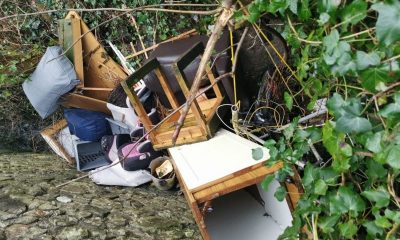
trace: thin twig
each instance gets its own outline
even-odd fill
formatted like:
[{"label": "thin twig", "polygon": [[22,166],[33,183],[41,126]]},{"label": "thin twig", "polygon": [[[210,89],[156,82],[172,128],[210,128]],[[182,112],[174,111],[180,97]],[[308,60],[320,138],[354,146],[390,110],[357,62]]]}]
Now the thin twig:
[{"label": "thin twig", "polygon": [[[143,140],[152,132],[160,126],[166,121],[171,118],[174,114],[183,108],[187,103],[184,103],[184,104],[177,108],[168,115],[157,124],[153,127],[145,134],[134,143],[132,147],[128,153],[121,159],[113,163],[102,169],[98,169],[97,171],[88,173],[83,176],[73,179],[69,181],[56,186],[56,188],[58,188],[66,185],[70,183],[75,182],[107,169],[112,167],[119,163],[123,162],[127,157],[132,150]],[[216,84],[227,76],[232,75],[232,72],[229,72],[222,75],[216,78],[215,77],[215,81],[198,93],[195,97],[196,98],[208,91],[210,89]]]},{"label": "thin twig", "polygon": [[[188,7],[188,4],[158,4],[154,5],[150,5],[134,8],[104,8],[84,9],[76,8],[56,9],[41,11],[30,13],[15,14],[3,17],[0,18],[0,21],[5,20],[11,18],[15,18],[29,16],[39,15],[52,13],[59,12],[67,12],[71,11],[82,12],[91,12],[106,11],[127,12],[131,12],[140,10],[147,11],[170,12],[177,13],[190,14],[207,15],[211,15],[215,14],[219,12],[219,8],[212,10],[201,11],[189,10],[185,10],[173,9],[161,8],[163,7],[172,6],[177,7],[181,6]],[[192,4],[192,6],[197,7],[201,7],[205,4]]]},{"label": "thin twig", "polygon": [[220,34],[225,26],[226,26],[229,20],[233,16],[232,5],[232,0],[226,0],[222,3],[223,7],[223,10],[219,16],[216,22],[212,33],[208,41],[201,59],[189,93],[187,99],[185,107],[183,107],[181,114],[177,122],[175,130],[172,137],[172,143],[175,144],[186,117],[195,98],[194,97],[199,89],[203,75],[204,71],[213,51]]},{"label": "thin twig", "polygon": [[243,32],[241,37],[238,43],[237,48],[234,55],[234,60],[232,68],[233,75],[234,74],[236,73],[237,62],[238,62],[237,60],[239,55],[239,51],[241,48],[248,31],[249,27],[246,27]]},{"label": "thin twig", "polygon": [[[139,38],[140,43],[142,47],[142,50],[146,49],[145,48],[145,46],[141,35],[140,32],[139,28],[135,19],[132,15],[131,17],[131,20],[133,25],[135,28],[137,32],[137,34]],[[144,54],[146,59],[148,59],[148,55],[146,51]]]},{"label": "thin twig", "polygon": [[293,32],[295,36],[299,41],[311,44],[322,44],[322,42],[320,41],[313,41],[304,39],[299,37],[298,33],[297,32],[293,26],[293,25],[288,15],[287,18],[289,25],[290,28]]}]

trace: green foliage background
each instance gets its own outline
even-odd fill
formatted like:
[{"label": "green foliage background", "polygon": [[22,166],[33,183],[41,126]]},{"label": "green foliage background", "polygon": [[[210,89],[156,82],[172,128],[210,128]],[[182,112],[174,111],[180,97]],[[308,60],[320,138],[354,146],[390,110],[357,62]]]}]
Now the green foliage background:
[{"label": "green foliage background", "polygon": [[[264,180],[263,187],[268,188],[269,183],[275,178],[282,182],[289,176],[293,175],[293,166],[310,152],[309,143],[313,143],[328,154],[322,164],[310,161],[306,165],[302,179],[302,184],[305,191],[294,213],[293,227],[287,228],[281,239],[296,239],[304,225],[315,239],[396,239],[400,237],[398,231],[400,220],[399,176],[400,172],[400,93],[398,89],[399,84],[400,24],[400,1],[394,1],[286,0],[256,0],[250,7],[250,16],[246,18],[251,22],[256,22],[261,14],[268,13],[276,16],[283,20],[285,24],[281,31],[291,48],[292,55],[291,64],[295,67],[297,78],[303,90],[298,94],[311,98],[311,108],[317,99],[328,98],[327,105],[329,116],[323,127],[302,128],[297,124],[298,118],[292,120],[290,126],[283,131],[279,139],[266,141],[265,147],[269,148],[272,160],[268,165],[283,160],[284,166],[282,170]],[[274,195],[283,201],[287,191],[282,187]],[[293,96],[288,95],[284,98],[290,110]]]}]

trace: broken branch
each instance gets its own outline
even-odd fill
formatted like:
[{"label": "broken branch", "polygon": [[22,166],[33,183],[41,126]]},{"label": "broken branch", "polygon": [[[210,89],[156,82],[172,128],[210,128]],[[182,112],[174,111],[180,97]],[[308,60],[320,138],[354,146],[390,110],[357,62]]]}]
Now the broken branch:
[{"label": "broken branch", "polygon": [[175,131],[173,135],[172,142],[175,145],[177,139],[186,117],[198,91],[200,86],[201,80],[207,64],[210,59],[212,52],[221,33],[223,29],[226,25],[233,14],[231,7],[233,2],[229,0],[225,0],[223,4],[223,10],[218,19],[215,25],[212,33],[208,41],[202,57],[191,88],[186,102],[183,108],[179,119],[178,119]]}]

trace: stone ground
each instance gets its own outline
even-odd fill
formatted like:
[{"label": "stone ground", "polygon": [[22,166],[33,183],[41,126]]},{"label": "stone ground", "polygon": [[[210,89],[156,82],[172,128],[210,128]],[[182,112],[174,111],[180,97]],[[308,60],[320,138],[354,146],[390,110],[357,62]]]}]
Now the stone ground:
[{"label": "stone ground", "polygon": [[137,188],[114,187],[98,186],[87,179],[72,183],[60,188],[54,187],[60,184],[77,177],[82,174],[66,165],[64,161],[52,155],[23,153],[24,154],[0,154],[0,239],[133,239],[149,240],[180,239],[201,239],[199,232],[184,198],[178,191],[162,192],[149,185]]}]

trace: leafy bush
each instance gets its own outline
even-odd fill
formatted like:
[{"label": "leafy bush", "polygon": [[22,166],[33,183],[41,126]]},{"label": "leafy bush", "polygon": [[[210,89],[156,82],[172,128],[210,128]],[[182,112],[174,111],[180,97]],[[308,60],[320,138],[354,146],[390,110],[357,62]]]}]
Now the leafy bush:
[{"label": "leafy bush", "polygon": [[[397,88],[400,84],[399,79],[400,27],[400,3],[396,1],[346,1],[326,0],[322,1],[300,0],[255,0],[249,8],[251,14],[246,18],[251,22],[255,22],[261,14],[266,12],[280,17],[285,23],[281,31],[291,47],[292,57],[291,62],[296,68],[297,79],[302,87],[301,95],[311,98],[311,108],[317,99],[328,97],[327,105],[329,116],[323,127],[301,128],[297,123],[297,118],[283,131],[280,139],[267,141],[265,147],[269,148],[272,160],[269,164],[279,161],[284,163],[282,170],[264,180],[263,185],[266,188],[273,178],[283,181],[289,176],[294,175],[292,167],[310,152],[310,143],[314,143],[328,153],[322,164],[310,161],[306,164],[302,181],[304,192],[293,215],[293,226],[287,229],[281,239],[296,239],[304,225],[315,239],[398,239],[400,235],[397,231],[400,223],[400,183],[400,93]],[[279,188],[275,195],[279,199],[283,200],[286,193],[285,188]]]}]

